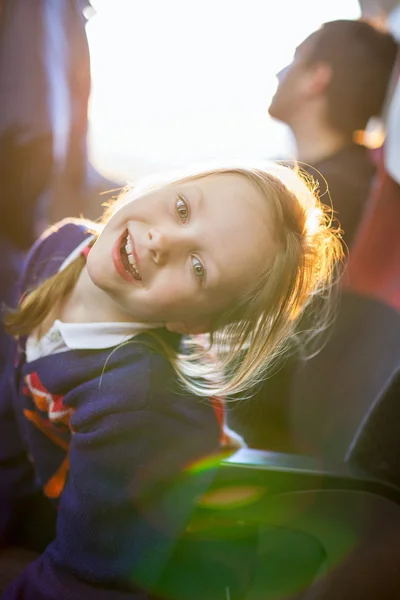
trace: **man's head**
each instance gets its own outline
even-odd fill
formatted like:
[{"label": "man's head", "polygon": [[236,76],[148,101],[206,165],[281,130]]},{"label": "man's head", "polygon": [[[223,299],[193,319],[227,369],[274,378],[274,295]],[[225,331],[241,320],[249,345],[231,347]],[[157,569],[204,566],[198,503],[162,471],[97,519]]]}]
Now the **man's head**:
[{"label": "man's head", "polygon": [[320,29],[312,34],[297,48],[293,62],[278,74],[279,83],[278,88],[269,108],[270,115],[284,122],[293,128],[298,119],[314,117],[339,133],[351,136],[355,130],[364,129],[370,117],[380,114],[396,55],[397,47],[391,36],[377,30],[369,24],[359,21],[340,20],[327,23]]}]

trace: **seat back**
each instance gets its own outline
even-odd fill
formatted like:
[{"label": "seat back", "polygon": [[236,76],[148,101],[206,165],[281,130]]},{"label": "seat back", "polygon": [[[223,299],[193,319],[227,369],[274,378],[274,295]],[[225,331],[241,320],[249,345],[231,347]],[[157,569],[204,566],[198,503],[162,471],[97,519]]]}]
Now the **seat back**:
[{"label": "seat back", "polygon": [[308,360],[290,357],[265,381],[251,398],[227,405],[227,418],[229,425],[240,433],[251,447],[287,452],[330,457],[339,460],[344,460],[350,446],[360,429],[386,394],[400,366],[400,312],[377,299],[343,290],[338,307],[337,316],[326,344],[316,356]]},{"label": "seat back", "polygon": [[294,439],[302,439],[302,446],[307,453],[328,456],[335,459],[344,460],[353,441],[364,424],[388,390],[400,366],[400,314],[394,309],[378,300],[348,292],[343,292],[336,321],[329,341],[317,356],[301,364],[292,379],[289,410],[290,426]]},{"label": "seat back", "polygon": [[377,476],[386,478],[395,482],[400,482],[400,370],[387,391],[381,398],[380,401],[375,403],[371,409],[367,418],[353,440],[347,455],[347,460],[360,467],[368,470]]}]

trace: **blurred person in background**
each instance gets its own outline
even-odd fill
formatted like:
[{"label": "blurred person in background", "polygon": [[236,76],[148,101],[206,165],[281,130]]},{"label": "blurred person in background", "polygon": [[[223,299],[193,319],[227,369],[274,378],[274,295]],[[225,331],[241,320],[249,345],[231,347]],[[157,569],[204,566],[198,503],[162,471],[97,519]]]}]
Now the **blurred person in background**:
[{"label": "blurred person in background", "polygon": [[[297,391],[301,384],[296,380],[297,405],[292,403],[293,411],[303,415],[293,436],[302,429],[302,436],[310,441],[310,432],[315,437],[311,427],[318,422],[320,440],[333,435],[337,439],[337,425],[344,422],[340,412],[347,418],[358,401],[365,407],[360,391],[365,390],[369,404],[356,431],[346,457],[347,461],[380,479],[385,479],[400,485],[400,430],[399,426],[400,374],[400,355],[398,339],[400,326],[400,51],[398,53],[385,105],[384,120],[386,138],[377,160],[377,171],[365,213],[349,256],[345,285],[349,297],[363,302],[357,306],[369,306],[368,312],[361,311],[361,319],[354,311],[353,319],[357,327],[352,326],[352,339],[346,334],[338,338],[344,347],[343,360],[336,359],[334,351],[324,355],[328,347],[322,351],[320,365],[305,364],[303,379],[306,384],[302,390],[308,392],[305,412],[301,395]],[[358,559],[348,561],[324,581],[324,598],[340,598],[387,599],[398,598],[400,586],[398,547],[398,532],[395,527],[375,536],[370,550]],[[363,18],[371,21],[391,34],[400,44],[400,0],[359,0]],[[377,389],[377,394],[368,398],[370,387]],[[365,346],[365,331],[368,331],[369,343]],[[337,343],[332,350],[341,348]]]},{"label": "blurred person in background", "polygon": [[[40,0],[30,3],[20,0],[3,0],[0,4],[0,154],[2,217],[0,234],[8,237],[20,250],[28,249],[53,216],[47,212],[68,214],[81,212],[84,204],[81,198],[86,179],[87,159],[86,154],[87,110],[90,88],[90,65],[83,10],[88,3],[82,0]],[[52,194],[52,205],[48,206],[44,197],[46,192],[61,180],[70,187],[71,194],[66,208],[57,195]]]},{"label": "blurred person in background", "polygon": [[270,115],[288,125],[294,134],[297,150],[297,160],[319,183],[319,190],[322,200],[327,204],[333,203],[335,214],[344,232],[344,240],[349,247],[352,242],[363,211],[375,170],[366,147],[354,141],[355,133],[365,129],[370,118],[380,115],[396,54],[396,45],[391,35],[377,30],[368,23],[348,20],[339,20],[326,23],[302,42],[296,51],[293,62],[278,74],[279,84],[269,108]]},{"label": "blurred person in background", "polygon": [[[378,171],[369,202],[368,210],[356,238],[355,244],[350,256],[346,281],[347,287],[354,292],[375,299],[389,307],[400,321],[400,50],[399,50],[386,103],[384,118],[386,130],[386,138],[378,159]],[[400,454],[399,415],[398,411],[400,395],[400,356],[396,374],[387,386],[383,396],[371,410],[371,416],[351,456],[352,461],[362,466],[366,464],[379,475],[389,473],[400,481]],[[400,0],[359,0],[363,18],[370,20],[391,32],[400,45]]]},{"label": "blurred person in background", "polygon": [[[369,23],[356,21],[335,21],[326,24],[302,43],[298,49],[294,61],[280,76],[280,83],[269,110],[272,116],[278,117],[290,126],[295,136],[298,150],[298,159],[314,167],[302,165],[313,177],[318,176],[317,168],[326,179],[334,209],[343,230],[345,244],[351,245],[368,201],[371,186],[376,170],[368,149],[353,142],[354,131],[364,129],[370,116],[381,114],[396,58],[397,46],[390,33],[379,31]],[[298,368],[305,363],[297,350],[293,353],[282,357],[273,375],[264,382],[250,402],[238,403],[228,414],[229,425],[243,436],[249,446],[286,452],[299,452],[300,444],[293,436],[289,423],[293,398],[297,396],[296,386]],[[302,392],[301,402],[307,414],[312,395],[310,390]],[[308,382],[315,381],[314,362],[312,358],[307,362]],[[323,194],[326,184],[319,176],[323,202],[330,204],[330,196]],[[309,326],[308,319],[312,319],[312,310],[309,310],[300,326],[305,329]],[[367,262],[375,261],[363,248],[360,253],[368,257]],[[369,239],[367,234],[363,245],[368,245]],[[323,406],[322,397],[318,402]]]},{"label": "blurred person in background", "polygon": [[[87,112],[90,87],[90,63],[83,11],[89,3],[83,0],[38,0],[34,2],[23,0],[0,0],[0,247],[2,255],[0,270],[0,305],[14,306],[16,299],[16,285],[21,269],[25,253],[48,223],[68,215],[78,215],[84,212],[94,217],[93,211],[88,210],[87,201],[89,194],[86,183],[88,170],[86,137],[87,129]],[[8,357],[9,339],[1,328],[0,333],[0,369]]]}]

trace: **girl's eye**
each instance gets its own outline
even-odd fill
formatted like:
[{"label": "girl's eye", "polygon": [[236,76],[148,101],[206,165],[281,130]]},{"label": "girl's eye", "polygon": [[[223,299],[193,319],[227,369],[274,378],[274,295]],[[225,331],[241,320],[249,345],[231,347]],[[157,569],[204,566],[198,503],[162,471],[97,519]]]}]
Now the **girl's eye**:
[{"label": "girl's eye", "polygon": [[195,257],[191,257],[192,263],[192,265],[193,271],[196,277],[196,278],[203,279],[205,275],[205,269],[203,265],[199,259]]},{"label": "girl's eye", "polygon": [[175,203],[175,207],[179,217],[183,223],[185,223],[189,220],[190,214],[189,206],[185,199],[181,196],[178,196],[178,197]]}]

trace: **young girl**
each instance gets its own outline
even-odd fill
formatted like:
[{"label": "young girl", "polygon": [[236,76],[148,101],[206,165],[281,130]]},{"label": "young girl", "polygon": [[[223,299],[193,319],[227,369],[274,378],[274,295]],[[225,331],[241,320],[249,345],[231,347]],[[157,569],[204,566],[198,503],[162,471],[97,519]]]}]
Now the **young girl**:
[{"label": "young girl", "polygon": [[[189,465],[219,450],[224,439],[219,407],[206,396],[238,394],[259,380],[293,331],[305,306],[315,294],[328,290],[332,271],[340,252],[339,243],[318,200],[294,171],[276,166],[241,165],[191,171],[126,193],[108,212],[101,227],[78,220],[62,222],[39,240],[28,257],[22,283],[20,307],[6,318],[7,329],[18,339],[16,357],[3,377],[0,409],[1,507],[3,541],[13,539],[39,520],[43,545],[55,536],[38,559],[26,567],[4,594],[4,598],[43,600],[147,597],[133,594],[140,573],[160,556],[159,548],[174,536],[179,517],[170,518],[161,500],[168,484]],[[180,352],[181,334],[191,341],[200,333],[210,333],[210,352],[193,347]],[[51,530],[52,505],[57,507],[57,533]]]}]

